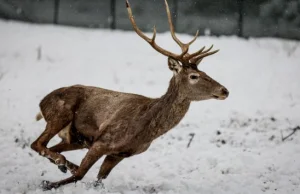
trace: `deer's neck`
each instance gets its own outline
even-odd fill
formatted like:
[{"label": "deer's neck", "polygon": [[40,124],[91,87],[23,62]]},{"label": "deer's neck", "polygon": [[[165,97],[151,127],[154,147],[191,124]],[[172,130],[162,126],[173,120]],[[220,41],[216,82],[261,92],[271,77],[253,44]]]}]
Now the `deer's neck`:
[{"label": "deer's neck", "polygon": [[154,100],[151,104],[149,112],[148,118],[150,118],[147,128],[148,128],[148,134],[154,139],[161,135],[165,133],[177,125],[187,112],[190,105],[190,101],[183,96],[180,91],[180,85],[176,81],[174,77],[170,81],[169,87],[165,95],[160,98]]}]

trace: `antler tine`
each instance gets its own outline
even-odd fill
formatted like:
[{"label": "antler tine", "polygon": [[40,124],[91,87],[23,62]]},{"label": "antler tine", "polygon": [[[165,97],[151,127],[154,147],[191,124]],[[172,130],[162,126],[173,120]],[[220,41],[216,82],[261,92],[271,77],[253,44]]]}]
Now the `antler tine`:
[{"label": "antler tine", "polygon": [[202,52],[205,48],[205,46],[203,46],[200,50],[192,54],[188,55],[188,59],[190,59],[202,53]]},{"label": "antler tine", "polygon": [[202,53],[206,53],[210,51],[213,47],[215,45],[210,45],[212,46],[208,49],[202,52]]},{"label": "antler tine", "polygon": [[197,30],[195,35],[193,39],[188,43],[186,43],[190,46],[193,42],[194,44],[194,41],[198,38],[199,32],[199,30]]},{"label": "antler tine", "polygon": [[180,41],[175,34],[175,30],[172,22],[172,19],[168,3],[167,4],[167,0],[165,0],[166,11],[167,13],[168,21],[170,28],[170,30],[173,40],[180,46],[183,53],[182,52],[181,56],[185,55],[188,51],[190,45],[197,39],[199,32],[199,30],[197,30],[195,37],[188,43],[186,44]]},{"label": "antler tine", "polygon": [[196,57],[190,59],[191,62],[195,63],[201,59],[201,60],[206,57],[214,54],[220,51],[218,50],[214,50],[216,51],[207,52],[211,49],[206,50],[208,51],[202,53]]},{"label": "antler tine", "polygon": [[132,14],[132,11],[129,3],[128,0],[126,0],[126,5],[129,16],[129,18],[134,29],[137,34],[151,45],[155,50],[164,55],[170,57],[174,57],[172,58],[180,60],[180,56],[166,50],[162,48],[155,43],[156,33],[156,29],[154,25],[153,31],[153,35],[152,39],[151,39],[144,34],[138,27],[136,23]]},{"label": "antler tine", "polygon": [[153,31],[152,41],[155,41],[156,35],[156,26],[154,24]]},{"label": "antler tine", "polygon": [[166,11],[167,13],[168,21],[170,29],[170,30],[172,37],[177,44],[181,47],[181,48],[183,52],[183,48],[185,44],[183,43],[176,37],[174,27],[172,21],[171,14],[169,8],[169,4],[168,6],[167,0],[165,0]]},{"label": "antler tine", "polygon": [[[185,54],[188,58],[190,55],[189,53],[188,55],[189,47],[195,40],[196,40],[198,36],[199,30],[197,30],[195,37],[188,43],[183,45],[185,46],[180,48],[182,48],[182,54],[179,56],[182,57],[185,59],[184,55],[185,57]],[[174,34],[175,36],[175,33]]]},{"label": "antler tine", "polygon": [[192,59],[192,58],[197,56],[203,53],[207,53],[208,52],[212,49],[214,45],[211,46],[211,47],[204,51],[205,47],[206,46],[203,47],[198,51],[189,55],[188,58],[188,59]]}]

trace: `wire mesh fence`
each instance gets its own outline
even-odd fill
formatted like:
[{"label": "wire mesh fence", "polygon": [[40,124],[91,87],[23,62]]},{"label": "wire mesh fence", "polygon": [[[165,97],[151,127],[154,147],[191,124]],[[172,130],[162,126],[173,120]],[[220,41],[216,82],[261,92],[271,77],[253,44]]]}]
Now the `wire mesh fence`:
[{"label": "wire mesh fence", "polygon": [[[220,1],[202,0],[168,0],[177,32],[192,34],[199,29],[201,34],[218,36],[223,35],[237,35],[243,37],[279,37],[300,40],[300,0],[224,0]],[[125,0],[24,0],[0,0],[0,17],[7,19],[13,19],[37,23],[50,23],[64,25],[81,26],[85,27],[133,30],[128,19]],[[137,23],[143,31],[152,31],[153,25],[156,25],[158,32],[168,31],[168,25],[163,0],[130,0],[133,12]]]}]

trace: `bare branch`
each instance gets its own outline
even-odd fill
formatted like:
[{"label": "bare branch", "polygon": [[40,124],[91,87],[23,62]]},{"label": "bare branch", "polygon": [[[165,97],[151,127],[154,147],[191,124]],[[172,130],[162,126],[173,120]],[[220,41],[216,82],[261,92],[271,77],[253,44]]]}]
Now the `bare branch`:
[{"label": "bare branch", "polygon": [[281,131],[282,141],[284,141],[294,134],[295,134],[297,130],[300,130],[300,126],[296,126],[298,127],[293,128],[293,132],[288,135],[285,137],[284,138],[282,133]]}]

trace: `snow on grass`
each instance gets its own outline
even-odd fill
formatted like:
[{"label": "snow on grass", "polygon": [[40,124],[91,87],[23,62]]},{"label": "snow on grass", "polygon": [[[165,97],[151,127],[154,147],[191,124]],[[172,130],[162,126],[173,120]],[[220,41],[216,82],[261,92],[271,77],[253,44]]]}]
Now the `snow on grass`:
[{"label": "snow on grass", "polygon": [[[212,44],[221,49],[220,53],[204,60],[200,68],[228,88],[230,92],[229,98],[224,101],[211,100],[193,103],[184,120],[174,129],[154,142],[147,152],[122,161],[104,182],[105,188],[94,188],[90,185],[96,178],[102,159],[93,167],[81,182],[64,186],[45,193],[123,193],[127,194],[144,193],[182,193],[229,194],[278,193],[283,194],[300,193],[300,130],[282,143],[282,137],[291,133],[292,129],[300,125],[300,53],[299,42],[274,39],[239,39],[235,37],[200,37],[191,50]],[[56,166],[30,149],[29,145],[44,130],[45,122],[34,122],[39,102],[47,93],[59,87],[77,84],[92,85],[120,91],[132,92],[153,97],[161,96],[166,90],[172,74],[167,68],[167,59],[156,52],[133,32],[81,29],[47,25],[37,25],[0,21],[0,169],[0,193],[42,193],[39,185],[42,180],[56,181],[70,176],[61,173]],[[179,52],[178,46],[173,42],[169,33],[157,35],[157,42],[164,47],[175,52]],[[87,151],[83,150],[64,154],[72,161],[79,163]],[[182,34],[178,36],[184,41],[191,40],[191,36]],[[187,148],[191,134],[195,134],[191,146]],[[52,144],[59,141],[55,139]]]}]

